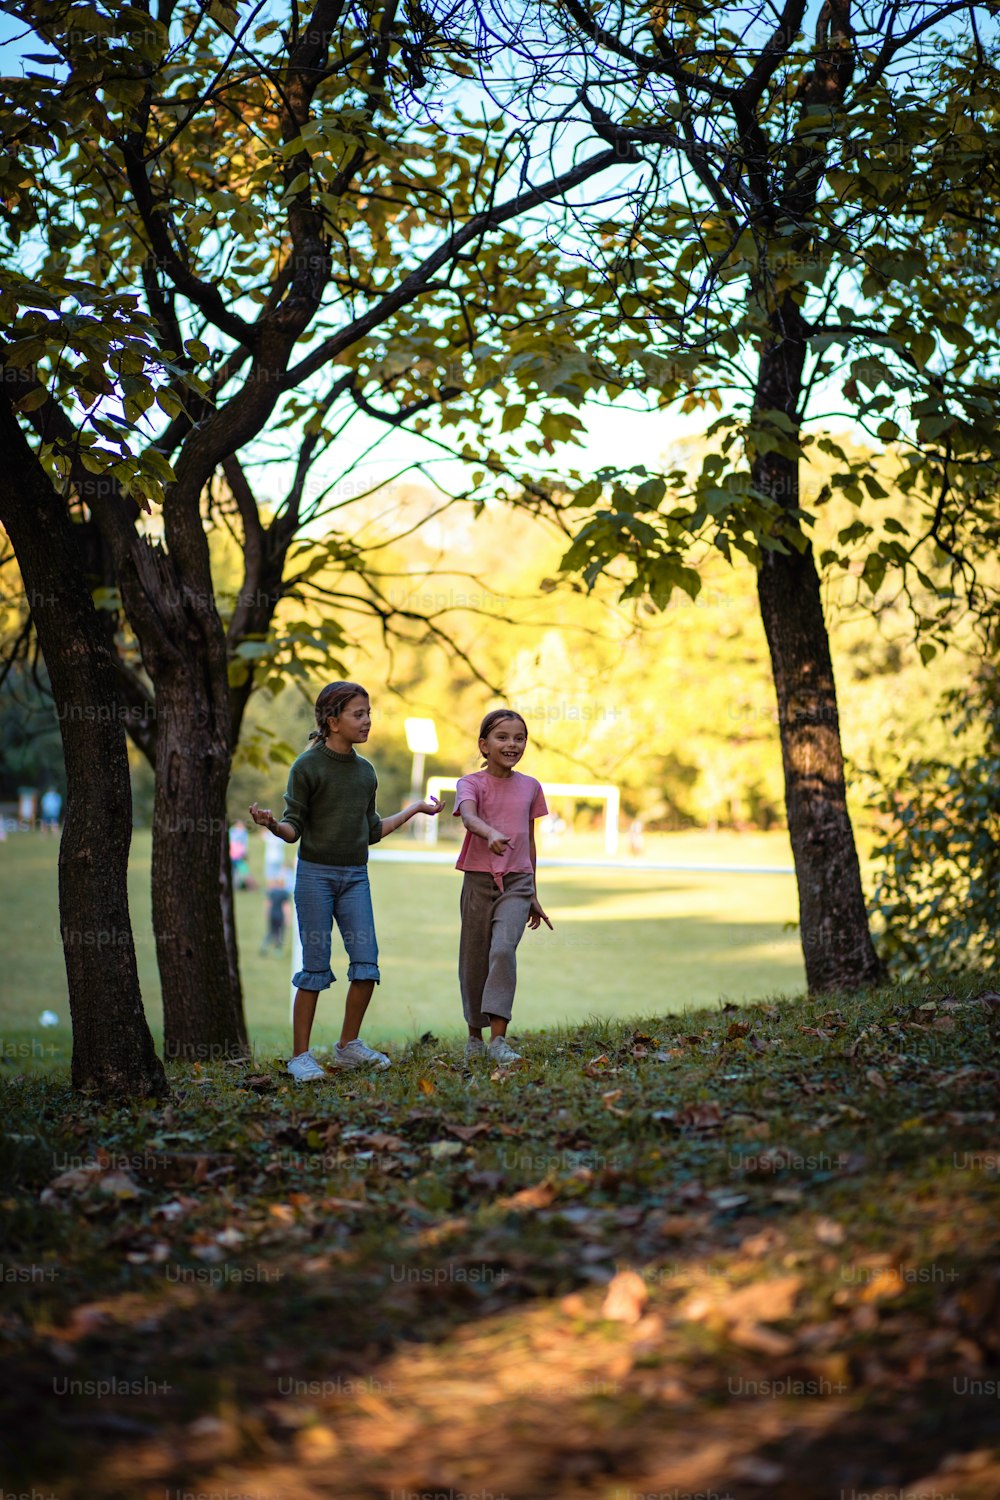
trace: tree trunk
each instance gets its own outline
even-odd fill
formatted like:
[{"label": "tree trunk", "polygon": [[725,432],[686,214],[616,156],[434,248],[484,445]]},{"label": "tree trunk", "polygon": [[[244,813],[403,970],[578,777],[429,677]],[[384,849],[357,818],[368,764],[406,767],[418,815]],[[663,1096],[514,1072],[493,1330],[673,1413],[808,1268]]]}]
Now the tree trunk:
[{"label": "tree trunk", "polygon": [[808,987],[813,992],[861,988],[878,982],[883,973],[870,936],[852,827],[846,806],[845,781],[834,676],[813,550],[798,525],[799,487],[798,426],[807,331],[797,306],[789,297],[772,312],[771,337],[763,343],[755,401],[757,420],[766,427],[768,412],[782,412],[795,431],[758,455],[753,464],[754,485],[792,514],[784,529],[797,534],[787,553],[765,549],[758,575],[758,596],[770,653],[778,704],[787,814],[799,896],[801,937]]},{"label": "tree trunk", "polygon": [[75,1088],[94,1090],[106,1098],[164,1096],[168,1091],[162,1064],[157,1057],[142,1005],[127,895],[127,869],[132,827],[131,793],[126,744],[114,668],[93,601],[76,559],[74,528],[64,505],[28,446],[8,401],[0,401],[0,443],[6,459],[0,470],[0,516],[14,547],[58,711],[67,775],[66,813],[59,854],[59,910],[73,1032],[72,1078]]},{"label": "tree trunk", "polygon": [[801,941],[810,992],[862,988],[877,983],[883,974],[871,940],[861,884],[859,863],[847,806],[835,684],[817,574],[810,546],[802,553],[766,552],[758,576],[758,595],[772,662],[778,704],[787,814],[799,896]]},{"label": "tree trunk", "polygon": [[155,736],[148,736],[155,759],[152,877],[153,922],[164,1012],[164,1049],[167,1059],[213,1060],[247,1053],[247,1039],[239,977],[226,832],[226,797],[231,760],[226,642],[215,604],[207,546],[196,491],[186,508],[164,506],[164,542],[140,536],[120,507],[100,494],[93,506],[113,553],[125,608],[140,643],[144,668],[155,688]]},{"label": "tree trunk", "polygon": [[163,998],[165,1056],[209,1061],[246,1054],[248,1047],[238,969],[227,829],[227,794],[230,766],[228,695],[208,680],[204,656],[199,661],[182,651],[179,661],[163,661],[156,672],[157,758],[153,829],[152,894],[154,927]]}]

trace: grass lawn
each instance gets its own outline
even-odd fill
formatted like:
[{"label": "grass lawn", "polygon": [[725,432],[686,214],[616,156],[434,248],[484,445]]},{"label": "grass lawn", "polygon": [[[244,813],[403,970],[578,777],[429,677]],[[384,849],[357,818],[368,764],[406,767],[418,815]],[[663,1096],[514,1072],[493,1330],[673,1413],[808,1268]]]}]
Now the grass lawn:
[{"label": "grass lawn", "polygon": [[[620,870],[540,869],[540,892],[555,929],[526,934],[521,947],[514,1031],[581,1022],[587,1018],[682,1012],[695,1006],[799,993],[805,984],[798,935],[784,926],[798,917],[794,877],[649,871],[625,864]],[[382,973],[365,1034],[373,1042],[400,1043],[429,1031],[457,1037],[463,1026],[456,978],[460,874],[448,866],[373,862],[371,869]],[[64,966],[57,929],[57,839],[21,833],[0,846],[0,899],[9,936],[0,983],[3,1036],[40,1063],[68,1063],[70,1042]],[[290,956],[259,956],[266,912],[263,892],[239,892],[236,908],[248,1024],[258,1055],[273,1055],[287,1046]],[[723,835],[679,834],[648,837],[644,861],[788,866],[791,858],[785,834]],[[151,1025],[159,1037],[160,1003],[149,911],[150,834],[140,830],[134,838],[130,892],[143,992]],[[333,1043],[344,986],[339,982],[320,1002],[317,1043]],[[251,839],[251,868],[262,877],[263,842]],[[42,1031],[37,1018],[47,1008],[59,1015],[59,1026]],[[565,858],[576,850],[562,841],[541,852]],[[599,838],[585,844],[587,855],[600,858]],[[334,972],[347,972],[334,943]],[[386,843],[392,851],[406,848],[402,837]]]},{"label": "grass lawn", "polygon": [[[597,1021],[524,1036],[525,1067],[513,1073],[462,1064],[453,1049],[422,1041],[397,1049],[388,1073],[337,1075],[301,1088],[275,1064],[170,1065],[171,1099],[111,1108],[71,1093],[64,1075],[0,1069],[0,1247],[0,1464],[6,1494],[76,1500],[683,1500],[995,1500],[1000,1493],[997,1093],[1000,1071],[992,995],[970,980],[668,1016],[652,1008],[641,1025]],[[600,885],[566,888],[567,910],[636,900]],[[608,955],[633,960],[637,941],[616,941]]]}]

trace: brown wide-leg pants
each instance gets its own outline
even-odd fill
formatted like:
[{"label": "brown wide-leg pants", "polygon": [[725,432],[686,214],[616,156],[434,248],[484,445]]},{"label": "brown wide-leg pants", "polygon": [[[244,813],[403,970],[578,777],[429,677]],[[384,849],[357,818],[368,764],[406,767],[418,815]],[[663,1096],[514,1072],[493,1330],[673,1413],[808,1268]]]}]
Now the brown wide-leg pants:
[{"label": "brown wide-leg pants", "polygon": [[500,891],[492,875],[486,872],[468,871],[464,874],[460,905],[461,927],[459,958],[459,979],[466,1024],[474,1028],[488,1027],[490,1014],[510,1019],[516,982],[516,949],[526,926],[534,891],[534,875],[530,872],[516,872],[503,876],[504,890]]}]

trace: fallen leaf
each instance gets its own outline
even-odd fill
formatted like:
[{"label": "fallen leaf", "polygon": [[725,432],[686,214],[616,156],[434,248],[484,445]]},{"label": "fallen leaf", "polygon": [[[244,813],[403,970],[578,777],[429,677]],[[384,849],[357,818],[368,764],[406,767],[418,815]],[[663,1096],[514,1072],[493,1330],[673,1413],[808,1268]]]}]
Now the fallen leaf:
[{"label": "fallen leaf", "polygon": [[461,1155],[465,1149],[463,1143],[458,1140],[439,1140],[429,1143],[429,1153],[432,1159],[441,1160]]},{"label": "fallen leaf", "polygon": [[366,1148],[381,1152],[397,1152],[406,1148],[407,1143],[402,1137],[386,1132],[373,1132],[371,1133],[362,1133],[357,1136],[345,1141],[345,1145],[353,1144],[354,1141],[362,1142]]},{"label": "fallen leaf", "polygon": [[500,1207],[507,1209],[525,1209],[546,1208],[554,1201],[556,1194],[555,1189],[551,1183],[543,1181],[531,1187],[522,1190],[505,1199],[500,1200]]},{"label": "fallen leaf", "polygon": [[423,1094],[429,1096],[435,1093],[436,1087],[432,1080],[421,1076],[418,1080],[418,1086]]},{"label": "fallen leaf", "polygon": [[726,1295],[719,1304],[719,1310],[728,1322],[745,1324],[780,1322],[791,1316],[795,1301],[802,1287],[802,1276],[790,1275],[757,1282]]},{"label": "fallen leaf", "polygon": [[782,1333],[769,1329],[758,1323],[739,1323],[731,1328],[728,1335],[730,1341],[741,1347],[772,1357],[781,1357],[790,1354],[795,1348],[795,1340]]},{"label": "fallen leaf", "polygon": [[98,1304],[83,1304],[74,1308],[70,1313],[65,1336],[73,1340],[85,1337],[107,1325],[110,1320],[109,1313]]},{"label": "fallen leaf", "polygon": [[707,1222],[705,1215],[666,1215],[656,1226],[658,1234],[663,1238],[684,1239],[703,1230]]},{"label": "fallen leaf", "polygon": [[828,1217],[822,1217],[814,1224],[814,1232],[817,1239],[821,1244],[836,1246],[842,1244],[845,1238],[845,1232],[842,1226],[836,1221]]},{"label": "fallen leaf", "polygon": [[122,1200],[132,1199],[142,1195],[144,1191],[129,1174],[123,1171],[114,1171],[106,1174],[98,1179],[97,1184],[99,1191],[104,1194]]},{"label": "fallen leaf", "polygon": [[482,1123],[472,1125],[466,1125],[446,1124],[444,1128],[450,1133],[454,1135],[461,1141],[467,1142],[482,1134],[489,1134],[492,1128],[489,1124]]},{"label": "fallen leaf", "polygon": [[504,1180],[504,1175],[501,1171],[493,1169],[485,1169],[478,1171],[470,1172],[466,1180],[470,1186],[481,1188],[488,1192],[495,1192]]},{"label": "fallen leaf", "polygon": [[718,1103],[712,1099],[704,1102],[686,1106],[675,1113],[675,1123],[682,1127],[686,1126],[695,1129],[706,1129],[713,1128],[722,1123],[722,1112]]},{"label": "fallen leaf", "polygon": [[296,1432],[294,1439],[295,1452],[298,1459],[307,1464],[323,1462],[336,1455],[340,1447],[339,1439],[331,1429],[324,1425],[315,1425],[302,1428]]},{"label": "fallen leaf", "polygon": [[862,1303],[869,1303],[899,1296],[907,1289],[897,1267],[893,1266],[880,1269],[864,1287],[859,1298]]},{"label": "fallen leaf", "polygon": [[602,1309],[602,1316],[607,1320],[629,1323],[639,1323],[649,1298],[648,1290],[641,1276],[633,1270],[627,1269],[616,1274],[609,1285]]},{"label": "fallen leaf", "polygon": [[599,1076],[600,1069],[606,1069],[609,1065],[609,1059],[607,1054],[601,1054],[584,1064],[582,1071],[588,1076],[592,1077]]}]

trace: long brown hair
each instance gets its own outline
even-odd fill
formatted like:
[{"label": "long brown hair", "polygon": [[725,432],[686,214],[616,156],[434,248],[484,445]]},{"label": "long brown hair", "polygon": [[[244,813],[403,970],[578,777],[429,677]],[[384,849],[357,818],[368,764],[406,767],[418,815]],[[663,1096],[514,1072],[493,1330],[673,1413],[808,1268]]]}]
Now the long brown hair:
[{"label": "long brown hair", "polygon": [[[500,708],[490,711],[484,718],[480,726],[479,737],[480,742],[488,736],[492,729],[497,724],[507,719],[516,719],[522,724],[527,740],[528,734],[528,727],[523,717],[516,711],[506,708]],[[483,765],[488,764],[484,758]]]},{"label": "long brown hair", "polygon": [[309,734],[309,741],[324,742],[329,732],[329,720],[338,718],[348,702],[356,695],[369,699],[368,691],[358,683],[347,681],[336,681],[323,688],[317,698],[315,708],[316,729]]}]

